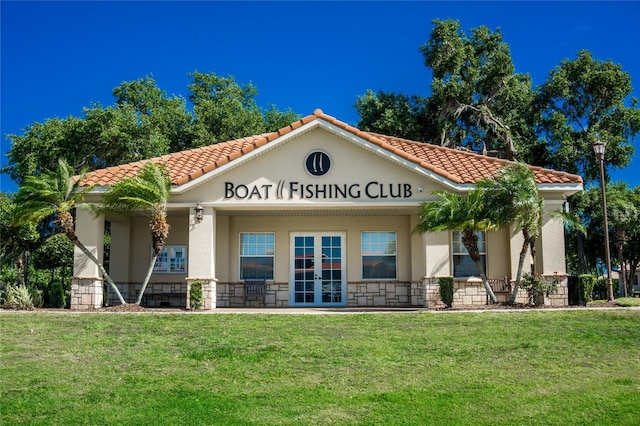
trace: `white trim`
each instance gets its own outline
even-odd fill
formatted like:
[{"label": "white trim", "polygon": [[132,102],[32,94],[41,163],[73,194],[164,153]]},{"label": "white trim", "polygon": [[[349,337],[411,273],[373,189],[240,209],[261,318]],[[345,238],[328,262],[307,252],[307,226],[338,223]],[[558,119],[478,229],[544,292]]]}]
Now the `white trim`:
[{"label": "white trim", "polygon": [[[289,234],[290,256],[289,261],[289,307],[342,307],[347,306],[347,301],[348,297],[347,290],[347,243],[346,231],[310,231],[306,232],[296,231],[291,231]],[[295,237],[314,236],[314,276],[322,275],[322,237],[328,236],[333,237],[337,236],[341,239],[340,243],[341,255],[341,302],[322,302],[322,279],[314,279],[314,303],[295,302]],[[320,262],[315,261],[320,258]]]},{"label": "white trim", "polygon": [[269,257],[269,255],[255,256],[242,255],[242,234],[268,234],[273,236],[273,254],[271,257],[273,261],[272,276],[271,278],[265,278],[265,281],[274,282],[276,275],[276,233],[273,231],[240,231],[238,234],[238,280],[241,281],[255,279],[261,279],[259,278],[242,278],[242,257]]},{"label": "white trim", "polygon": [[277,137],[276,139],[257,148],[246,154],[242,155],[238,158],[223,165],[191,181],[179,186],[172,188],[172,194],[181,194],[193,188],[201,185],[213,178],[228,171],[240,166],[246,162],[271,150],[287,142],[291,139],[298,137],[300,134],[305,133],[318,126],[318,120],[314,120],[282,136]]},{"label": "white trim", "polygon": [[[385,230],[360,230],[360,279],[364,282],[370,281],[379,282],[398,282],[398,232],[395,230],[391,231]],[[381,256],[395,257],[395,277],[391,278],[382,278],[378,277],[372,278],[365,278],[363,275],[364,262],[363,261],[365,255],[363,252],[363,236],[365,233],[370,234],[376,233],[380,234],[383,233],[387,234],[391,233],[395,234],[395,254],[378,255]],[[377,256],[375,255],[367,255],[370,256]]]}]

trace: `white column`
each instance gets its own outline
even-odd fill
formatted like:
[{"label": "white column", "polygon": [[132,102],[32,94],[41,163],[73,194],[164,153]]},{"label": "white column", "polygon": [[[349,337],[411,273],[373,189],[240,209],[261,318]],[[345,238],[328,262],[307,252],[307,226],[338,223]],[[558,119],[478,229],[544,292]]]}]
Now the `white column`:
[{"label": "white column", "polygon": [[[101,307],[103,302],[103,282],[102,275],[97,265],[86,256],[78,247],[74,245],[74,268],[71,292],[71,309],[78,310],[96,309]],[[76,208],[75,232],[80,242],[102,263],[103,259],[104,237],[104,216],[93,217],[91,213],[81,208]]]},{"label": "white column", "polygon": [[566,274],[566,261],[564,231],[564,224],[562,219],[551,217],[548,213],[555,210],[560,210],[561,205],[552,201],[547,201],[545,207],[546,214],[543,223],[542,230],[537,242],[537,269],[540,274],[547,275],[551,275],[557,272],[560,275]]},{"label": "white column", "polygon": [[[188,274],[187,280],[188,288],[194,281],[201,281],[203,285],[203,309],[214,309],[216,306],[216,288],[215,267],[216,212],[212,207],[204,207],[201,221],[196,218],[194,208],[190,209],[189,220]],[[189,300],[187,300],[188,307],[190,305]]]},{"label": "white column", "polygon": [[[95,217],[85,209],[77,208],[76,212],[75,231],[78,238],[91,253],[101,262],[103,261],[104,238],[104,216]],[[101,278],[101,274],[97,265],[86,257],[84,253],[76,246],[74,246],[74,276],[79,277]]]},{"label": "white column", "polygon": [[[422,281],[427,274],[426,264],[427,266],[426,251],[426,234],[416,233],[412,232],[410,237],[411,249],[411,281]],[[418,215],[411,215],[410,220],[410,225],[412,231],[418,223]]]}]

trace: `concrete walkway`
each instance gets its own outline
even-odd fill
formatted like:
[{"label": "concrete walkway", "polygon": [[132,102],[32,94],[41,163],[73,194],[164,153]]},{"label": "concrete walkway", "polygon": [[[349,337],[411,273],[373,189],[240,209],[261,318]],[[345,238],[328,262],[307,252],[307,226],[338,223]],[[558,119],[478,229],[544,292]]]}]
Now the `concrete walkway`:
[{"label": "concrete walkway", "polygon": [[206,311],[190,311],[178,308],[149,308],[137,311],[120,311],[104,310],[74,311],[67,309],[38,309],[29,311],[25,310],[0,309],[0,315],[4,313],[48,313],[71,314],[172,314],[199,315],[226,314],[277,314],[300,315],[336,315],[359,314],[393,314],[414,313],[437,314],[474,313],[480,314],[489,313],[542,312],[577,311],[594,310],[640,310],[640,306],[632,307],[594,307],[574,306],[570,307],[516,308],[474,308],[470,309],[458,308],[437,310],[417,307],[413,308],[292,308],[218,308]]}]

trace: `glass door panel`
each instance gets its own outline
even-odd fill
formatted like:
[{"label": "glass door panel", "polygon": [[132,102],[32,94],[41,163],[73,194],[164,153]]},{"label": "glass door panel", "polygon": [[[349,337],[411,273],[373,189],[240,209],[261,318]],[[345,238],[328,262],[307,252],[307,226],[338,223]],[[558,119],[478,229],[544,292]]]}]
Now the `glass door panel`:
[{"label": "glass door panel", "polygon": [[346,306],[346,294],[345,263],[343,257],[345,251],[344,244],[345,240],[344,233],[293,233],[291,238],[292,252],[292,263],[290,296],[291,306]]}]

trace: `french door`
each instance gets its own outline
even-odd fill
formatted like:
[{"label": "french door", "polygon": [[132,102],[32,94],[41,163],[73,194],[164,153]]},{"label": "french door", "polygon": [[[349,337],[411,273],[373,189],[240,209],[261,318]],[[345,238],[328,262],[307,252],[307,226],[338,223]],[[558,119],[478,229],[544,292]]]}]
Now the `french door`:
[{"label": "french door", "polygon": [[319,233],[291,233],[290,306],[346,306],[346,294],[345,233],[337,232],[323,232]]}]

